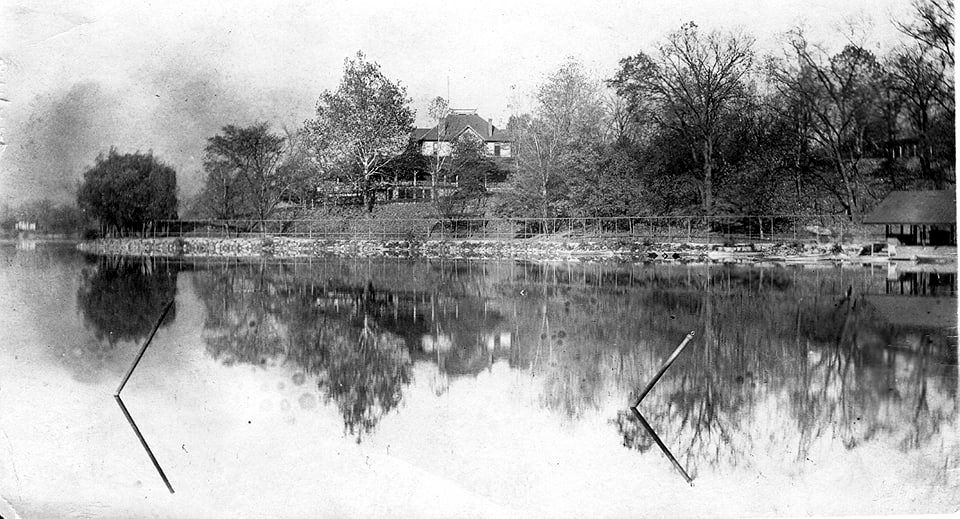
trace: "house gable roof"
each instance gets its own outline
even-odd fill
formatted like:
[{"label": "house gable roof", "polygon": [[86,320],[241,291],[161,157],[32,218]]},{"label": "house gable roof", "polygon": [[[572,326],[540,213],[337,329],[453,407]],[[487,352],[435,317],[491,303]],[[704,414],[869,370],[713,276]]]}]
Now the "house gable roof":
[{"label": "house gable roof", "polygon": [[862,221],[867,224],[911,224],[915,225],[956,223],[956,192],[951,190],[930,190],[926,191],[895,191],[891,193],[869,214]]},{"label": "house gable roof", "polygon": [[464,113],[455,111],[446,116],[435,128],[419,128],[414,131],[413,136],[414,141],[454,141],[465,131],[469,128],[479,136],[484,142],[510,142],[510,136],[508,132],[494,127],[487,121],[475,113]]}]

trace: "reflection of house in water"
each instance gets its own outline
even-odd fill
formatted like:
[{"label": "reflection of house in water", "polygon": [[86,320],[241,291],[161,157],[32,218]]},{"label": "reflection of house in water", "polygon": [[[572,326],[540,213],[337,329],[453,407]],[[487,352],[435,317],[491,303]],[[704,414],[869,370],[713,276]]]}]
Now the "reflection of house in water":
[{"label": "reflection of house in water", "polygon": [[[935,336],[945,338],[948,329],[957,330],[957,274],[954,266],[926,264],[911,265],[891,264],[888,271],[884,294],[873,294],[864,296],[866,303],[875,310],[881,319],[901,336],[902,342],[908,345],[908,350],[919,351],[932,342]],[[946,340],[938,349],[955,350],[955,345]]]},{"label": "reflection of house in water", "polygon": [[865,224],[883,224],[891,259],[957,258],[956,225],[956,193],[950,189],[942,191],[896,191],[889,194],[864,220]]},{"label": "reflection of house in water", "polygon": [[954,265],[940,265],[928,264],[906,265],[891,264],[888,270],[885,287],[885,294],[864,296],[868,303],[876,309],[886,321],[893,325],[909,328],[955,328],[957,324],[957,274]]},{"label": "reflection of house in water", "polygon": [[885,294],[892,294],[916,296],[957,296],[957,277],[956,266],[951,264],[900,264],[892,263],[888,268],[886,280]]},{"label": "reflection of house in water", "polygon": [[365,315],[376,320],[380,326],[403,339],[413,360],[426,360],[438,364],[443,372],[453,375],[476,374],[488,367],[498,358],[509,358],[513,341],[513,331],[500,329],[505,326],[503,317],[475,298],[402,290],[393,291],[377,290],[369,284],[366,288],[357,286],[325,286],[315,293],[314,305],[325,312],[356,316]]}]

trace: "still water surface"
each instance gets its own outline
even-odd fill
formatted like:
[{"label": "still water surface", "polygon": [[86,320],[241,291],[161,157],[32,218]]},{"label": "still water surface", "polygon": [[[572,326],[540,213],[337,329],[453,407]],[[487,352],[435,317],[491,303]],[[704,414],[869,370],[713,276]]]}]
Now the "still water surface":
[{"label": "still water surface", "polygon": [[[892,272],[885,266],[814,268],[334,259],[183,262],[84,257],[67,246],[41,245],[31,252],[0,246],[0,325],[5,336],[0,349],[0,495],[25,518],[60,517],[573,516],[717,516],[947,512],[960,508],[956,275]],[[696,481],[690,488],[626,409],[638,391],[691,329],[696,338],[640,407],[641,411]],[[123,392],[123,401],[175,491],[171,495],[112,395],[167,301],[176,303]]]}]

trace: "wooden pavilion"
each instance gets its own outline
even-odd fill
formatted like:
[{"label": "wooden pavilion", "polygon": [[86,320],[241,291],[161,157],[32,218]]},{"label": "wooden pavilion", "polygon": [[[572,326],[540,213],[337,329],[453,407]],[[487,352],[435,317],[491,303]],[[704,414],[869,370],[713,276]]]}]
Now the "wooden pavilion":
[{"label": "wooden pavilion", "polygon": [[933,259],[956,259],[957,253],[956,228],[956,192],[952,190],[929,191],[896,191],[891,193],[869,214],[864,219],[864,223],[884,225],[890,259],[918,260]]}]

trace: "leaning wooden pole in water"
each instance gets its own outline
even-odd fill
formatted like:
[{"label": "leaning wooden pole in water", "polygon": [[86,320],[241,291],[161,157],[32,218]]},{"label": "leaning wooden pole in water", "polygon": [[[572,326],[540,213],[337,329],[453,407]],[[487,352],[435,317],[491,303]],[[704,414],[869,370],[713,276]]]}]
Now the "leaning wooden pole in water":
[{"label": "leaning wooden pole in water", "polygon": [[633,406],[630,408],[640,423],[651,436],[658,446],[684,478],[688,484],[693,485],[693,480],[676,459],[660,438],[639,411],[638,407],[642,401],[653,388],[667,370],[678,357],[694,336],[694,332],[690,331],[687,335],[641,392]]},{"label": "leaning wooden pole in water", "polygon": [[114,396],[119,396],[122,390],[140,361],[151,342],[174,302],[172,298],[164,308],[159,318],[155,324],[151,332],[139,351],[137,355],[117,389]]},{"label": "leaning wooden pole in water", "polygon": [[642,401],[682,352],[690,341],[694,336],[694,331],[690,331],[679,345],[668,358],[655,375],[641,392],[633,406],[635,409]]}]

